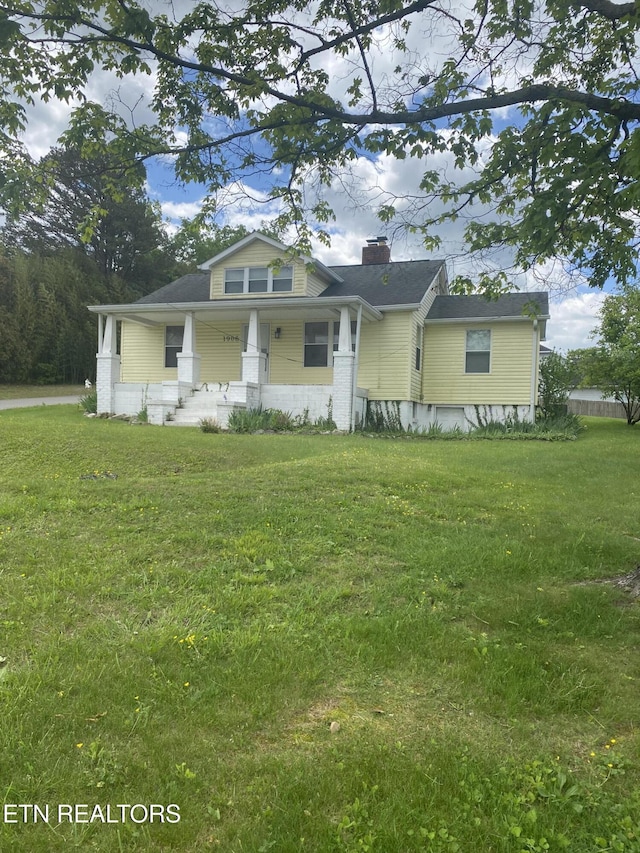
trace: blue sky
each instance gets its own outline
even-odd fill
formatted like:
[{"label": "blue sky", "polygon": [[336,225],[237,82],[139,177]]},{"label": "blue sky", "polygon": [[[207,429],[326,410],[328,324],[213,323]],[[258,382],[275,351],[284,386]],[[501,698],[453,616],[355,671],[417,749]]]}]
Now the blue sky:
[{"label": "blue sky", "polygon": [[[551,296],[551,319],[547,328],[547,345],[560,351],[593,345],[594,341],[590,336],[597,322],[597,313],[605,296],[602,292],[583,286],[566,290],[560,277],[550,270],[548,281],[519,280],[518,285],[524,289],[549,289]],[[332,245],[328,247],[318,243],[315,248],[315,256],[326,265],[360,263],[361,251],[367,239],[386,232],[377,219],[373,209],[359,207],[336,188],[331,188],[329,194],[336,213],[336,221],[332,227]],[[205,190],[201,185],[177,185],[168,164],[151,164],[148,173],[149,194],[160,202],[167,222],[177,225],[181,219],[193,217],[200,209]],[[417,235],[393,234],[393,229],[388,230],[393,260],[412,260],[433,256],[446,258],[450,276],[466,273],[469,269],[462,240],[461,224],[457,227],[450,226],[442,232],[443,245],[441,251],[426,253]],[[243,224],[248,228],[257,230],[274,212],[274,206],[268,202],[251,204],[246,198],[237,197],[225,210],[220,222],[233,225]],[[377,164],[376,181],[384,183],[415,185],[419,164],[403,161]],[[357,171],[358,191],[365,195],[371,186],[373,168],[364,161]],[[248,187],[254,198],[266,197],[266,186],[259,186],[255,183],[241,186],[238,192]]]},{"label": "blue sky", "polygon": [[[442,226],[438,234],[442,240],[441,249],[434,253],[426,253],[418,235],[382,228],[375,214],[376,206],[388,193],[404,199],[416,192],[425,162],[409,158],[401,161],[382,155],[376,158],[362,157],[353,164],[352,174],[343,180],[336,179],[325,195],[337,215],[331,228],[332,246],[315,245],[315,254],[325,265],[360,263],[361,249],[367,239],[385,232],[391,243],[392,260],[418,259],[436,255],[447,260],[450,277],[460,274],[475,274],[462,242],[463,220]],[[588,346],[593,342],[589,336],[596,323],[603,294],[584,286],[568,290],[561,266],[546,265],[538,279],[531,275],[514,278],[514,284],[522,289],[550,290],[552,319],[548,325],[547,345],[560,350]],[[174,227],[182,218],[191,218],[199,211],[205,192],[204,186],[178,184],[173,177],[169,162],[148,163],[148,186],[150,197],[160,203],[168,228]],[[221,223],[240,224],[255,230],[278,211],[266,198],[267,185],[261,180],[251,178],[244,183],[237,182],[226,189]],[[138,112],[138,122],[152,119],[147,106],[154,78],[141,75],[120,82],[112,73],[95,72],[86,91],[87,97],[100,103],[110,102]],[[30,121],[25,140],[33,156],[42,156],[54,145],[65,128],[71,106],[51,101],[30,109]],[[351,72],[334,57],[329,69],[333,86],[344,85]],[[430,158],[429,167],[451,174],[451,157]],[[389,73],[393,59],[382,50],[377,60],[379,74]],[[497,267],[509,268],[511,259],[507,252],[491,259]],[[174,0],[174,6],[192,7],[190,0]],[[424,53],[430,47],[422,40],[416,49]],[[159,0],[153,7],[154,11],[170,4]],[[508,122],[514,116],[506,111],[501,119]]]}]

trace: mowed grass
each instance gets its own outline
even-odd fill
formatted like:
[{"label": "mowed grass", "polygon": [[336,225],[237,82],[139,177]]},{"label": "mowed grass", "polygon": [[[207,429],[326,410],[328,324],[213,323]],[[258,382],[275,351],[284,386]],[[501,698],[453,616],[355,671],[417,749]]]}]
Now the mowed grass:
[{"label": "mowed grass", "polygon": [[[596,581],[629,573],[640,564],[640,433],[618,421],[588,419],[588,429],[576,442],[447,442],[336,436],[206,435],[197,430],[147,427],[86,418],[71,406],[0,412],[0,691],[0,781],[4,804],[50,804],[50,825],[20,811],[17,823],[0,822],[0,849],[33,853],[76,849],[94,851],[424,851],[640,851],[640,605],[619,588]],[[179,806],[180,823],[127,819],[111,823],[54,820],[58,804]]]},{"label": "mowed grass", "polygon": [[37,385],[0,384],[0,400],[29,399],[43,397],[68,396],[77,394],[79,396],[88,393],[83,385],[49,385],[35,386]]}]

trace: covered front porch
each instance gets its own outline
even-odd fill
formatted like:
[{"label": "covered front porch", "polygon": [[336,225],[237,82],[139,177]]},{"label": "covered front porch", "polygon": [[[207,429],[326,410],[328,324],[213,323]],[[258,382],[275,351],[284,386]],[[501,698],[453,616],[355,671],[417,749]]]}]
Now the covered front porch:
[{"label": "covered front porch", "polygon": [[352,430],[365,415],[367,391],[356,386],[362,324],[381,320],[381,314],[359,297],[290,298],[233,300],[211,304],[96,306],[89,309],[98,314],[97,392],[99,413],[134,415],[144,409],[150,423],[196,425],[204,418],[214,419],[225,429],[231,411],[259,407],[281,409],[297,416],[306,413],[313,420],[330,414],[339,429]]}]

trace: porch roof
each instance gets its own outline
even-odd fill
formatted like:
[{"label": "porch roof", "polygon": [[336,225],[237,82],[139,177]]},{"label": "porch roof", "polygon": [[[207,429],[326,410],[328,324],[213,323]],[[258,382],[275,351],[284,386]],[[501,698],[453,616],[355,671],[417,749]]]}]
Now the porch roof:
[{"label": "porch roof", "polygon": [[[213,313],[223,315],[227,321],[246,320],[251,311],[258,310],[261,321],[281,321],[285,319],[334,319],[339,317],[341,308],[346,306],[356,311],[361,307],[363,322],[373,322],[382,319],[383,314],[360,296],[279,297],[269,300],[262,298],[247,298],[210,301],[207,294],[206,300],[190,300],[145,302],[144,298],[135,303],[89,306],[91,312],[99,314],[110,314],[149,326],[161,325],[174,322],[181,314],[192,313],[196,320],[210,318]],[[153,295],[156,299],[163,294],[157,290]],[[192,275],[184,278],[197,278],[200,276]]]}]

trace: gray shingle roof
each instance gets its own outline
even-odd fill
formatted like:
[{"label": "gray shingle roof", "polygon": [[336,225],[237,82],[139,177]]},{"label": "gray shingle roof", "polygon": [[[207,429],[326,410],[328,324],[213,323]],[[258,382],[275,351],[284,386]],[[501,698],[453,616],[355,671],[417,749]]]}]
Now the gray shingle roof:
[{"label": "gray shingle roof", "polygon": [[[411,304],[419,303],[444,262],[427,260],[390,263],[379,265],[336,266],[329,268],[343,278],[343,282],[332,284],[321,293],[322,297],[360,296],[373,306]],[[136,304],[174,303],[183,302],[209,302],[209,272],[202,272],[186,275],[148,295],[138,300]]]},{"label": "gray shingle roof", "polygon": [[427,315],[427,320],[484,319],[529,316],[533,311],[537,316],[548,317],[548,294],[544,292],[517,292],[503,295],[493,301],[477,295],[461,296],[436,296],[433,304]]},{"label": "gray shingle roof", "polygon": [[[373,265],[333,266],[332,270],[342,277],[343,282],[332,284],[322,292],[321,297],[360,296],[373,307],[416,304],[422,300],[427,289],[445,262],[440,260],[420,260]],[[523,316],[532,303],[538,306],[537,313],[542,316],[548,315],[548,297],[545,292],[508,294],[491,301],[479,296],[437,296],[427,316],[427,320],[462,319],[474,319]],[[139,299],[136,304],[185,303],[209,302],[209,272],[201,272],[186,275]]]},{"label": "gray shingle roof", "polygon": [[136,304],[176,303],[185,302],[208,302],[210,293],[210,274],[205,272],[186,275],[137,300]]},{"label": "gray shingle roof", "polygon": [[416,261],[394,262],[383,264],[344,266],[334,266],[330,268],[344,279],[343,283],[332,283],[321,295],[329,297],[336,296],[360,296],[374,307],[390,305],[416,304],[421,301],[437,273],[444,264],[443,260],[420,260]]}]

